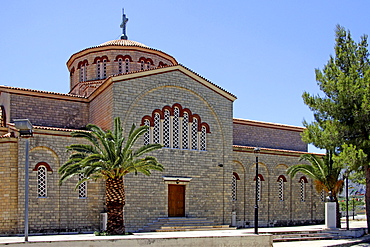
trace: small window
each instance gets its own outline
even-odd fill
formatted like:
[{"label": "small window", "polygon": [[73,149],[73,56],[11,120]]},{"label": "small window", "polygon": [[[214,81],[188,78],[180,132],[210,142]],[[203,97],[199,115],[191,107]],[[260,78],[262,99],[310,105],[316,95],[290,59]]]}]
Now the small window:
[{"label": "small window", "polygon": [[141,70],[144,70],[144,62],[145,64],[144,60],[141,60]]},{"label": "small window", "polygon": [[321,202],[325,202],[325,191],[326,190],[322,189],[320,195]]},{"label": "small window", "polygon": [[154,117],[154,121],[153,138],[153,142],[157,144],[158,143],[160,143],[160,115],[157,113],[155,113]]},{"label": "small window", "polygon": [[[150,144],[150,128],[148,128],[149,129],[145,132],[144,137],[144,145],[146,145]],[[144,125],[148,126],[149,127],[150,127],[150,122],[149,120],[145,120]]]},{"label": "small window", "polygon": [[206,127],[202,126],[201,130],[200,143],[200,150],[205,151],[206,151]]},{"label": "small window", "polygon": [[261,199],[261,188],[262,184],[261,183],[261,179],[259,175],[257,178],[257,192],[256,190],[257,194],[257,200],[260,201]]},{"label": "small window", "polygon": [[103,78],[104,80],[107,76],[107,71],[106,73],[107,65],[107,61],[105,58],[103,61],[102,67],[103,65]]},{"label": "small window", "polygon": [[197,150],[198,148],[198,120],[197,118],[193,118],[192,127],[192,150]]},{"label": "small window", "polygon": [[5,127],[6,125],[5,111],[5,107],[4,106],[0,106],[0,127]]},{"label": "small window", "polygon": [[119,58],[118,61],[118,73],[121,74],[122,72],[122,58]]},{"label": "small window", "polygon": [[47,168],[44,166],[39,166],[37,169],[37,182],[38,188],[37,186],[38,196],[40,198],[46,198],[47,196]]},{"label": "small window", "polygon": [[170,112],[167,110],[165,110],[164,113],[163,131],[163,143],[164,147],[169,148],[170,148],[170,134],[171,136],[170,129]]},{"label": "small window", "polygon": [[182,128],[182,148],[185,149],[189,149],[189,114],[186,112],[185,112],[183,117]]},{"label": "small window", "polygon": [[100,62],[98,59],[97,64],[97,79],[101,79],[101,69]]},{"label": "small window", "polygon": [[[87,198],[87,183],[85,180],[84,182],[80,184],[78,188],[79,196],[80,199],[84,199]],[[83,174],[79,174],[79,181],[83,180],[84,179],[84,175]]]},{"label": "small window", "polygon": [[125,60],[125,72],[128,73],[129,71],[129,63],[130,61],[127,57]]},{"label": "small window", "polygon": [[232,201],[237,201],[237,180],[241,180],[240,179],[237,174],[237,173],[234,172],[232,178],[231,190],[232,194]]},{"label": "small window", "polygon": [[180,147],[179,140],[180,127],[179,124],[180,121],[179,116],[179,108],[177,107],[175,107],[174,110],[173,125],[172,123],[173,131],[173,137],[172,135],[173,141],[173,148],[178,148]]},{"label": "small window", "polygon": [[300,181],[300,199],[302,203],[303,201],[304,203],[306,194],[305,187],[305,180],[301,178]]},{"label": "small window", "polygon": [[280,177],[278,182],[279,190],[279,199],[280,201],[284,201],[284,182],[283,178]]}]

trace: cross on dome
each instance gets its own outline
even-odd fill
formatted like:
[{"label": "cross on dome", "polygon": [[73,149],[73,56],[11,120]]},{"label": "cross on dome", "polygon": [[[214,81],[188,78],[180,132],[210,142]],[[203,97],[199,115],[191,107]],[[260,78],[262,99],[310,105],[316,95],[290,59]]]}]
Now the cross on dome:
[{"label": "cross on dome", "polygon": [[124,8],[122,8],[122,22],[120,26],[122,28],[122,32],[121,39],[126,40],[128,39],[128,36],[126,34],[126,24],[128,21],[129,20],[124,13]]}]

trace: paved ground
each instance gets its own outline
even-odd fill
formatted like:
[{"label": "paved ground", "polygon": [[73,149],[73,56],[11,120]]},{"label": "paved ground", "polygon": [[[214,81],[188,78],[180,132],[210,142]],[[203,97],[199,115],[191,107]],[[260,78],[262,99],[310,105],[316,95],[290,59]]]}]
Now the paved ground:
[{"label": "paved ground", "polygon": [[[248,229],[212,231],[197,231],[175,232],[164,232],[142,233],[138,233],[133,235],[123,236],[96,236],[92,234],[57,235],[29,236],[29,241],[32,242],[58,241],[79,240],[117,239],[130,238],[172,238],[202,236],[237,236],[254,233],[253,227]],[[296,246],[303,247],[308,246],[312,247],[325,246],[355,246],[357,247],[370,246],[370,236],[368,235],[358,239],[325,240],[290,242],[281,242],[272,244],[275,247],[285,247]],[[260,228],[258,232],[277,232],[298,231],[321,230],[325,225],[313,225],[311,226],[278,227],[270,228]],[[6,245],[12,243],[19,243],[24,242],[24,237],[0,237],[0,245]],[[356,220],[349,223],[350,228],[366,228],[366,221],[362,220]],[[346,223],[342,221],[342,228],[346,228]],[[366,241],[368,243],[359,243],[362,241]]]}]

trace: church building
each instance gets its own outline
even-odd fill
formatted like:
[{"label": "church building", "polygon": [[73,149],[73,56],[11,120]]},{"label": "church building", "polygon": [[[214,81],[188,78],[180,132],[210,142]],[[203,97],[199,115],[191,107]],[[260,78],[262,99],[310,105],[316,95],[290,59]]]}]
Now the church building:
[{"label": "church building", "polygon": [[[286,173],[288,167],[301,163],[300,156],[308,152],[307,145],[301,139],[302,127],[233,118],[233,106],[236,96],[182,65],[172,56],[162,51],[127,38],[125,29],[127,18],[123,15],[121,39],[110,41],[84,49],[71,55],[68,62],[70,93],[49,92],[8,86],[0,86],[0,235],[22,233],[24,228],[25,189],[25,151],[26,139],[21,137],[14,124],[14,119],[29,119],[33,126],[33,136],[29,138],[29,233],[72,232],[87,232],[101,229],[102,214],[105,210],[105,181],[88,181],[75,188],[78,178],[72,179],[59,186],[58,168],[68,160],[67,146],[83,140],[71,137],[70,132],[83,129],[90,123],[97,125],[105,130],[112,129],[115,116],[121,118],[126,135],[133,123],[150,127],[148,132],[137,142],[141,145],[151,143],[163,144],[163,148],[152,153],[165,168],[164,172],[154,171],[151,176],[129,174],[124,178],[126,201],[124,212],[126,231],[154,230],[148,226],[164,219],[200,219],[214,225],[225,225],[237,227],[254,227],[255,197],[258,201],[259,226],[281,226],[322,223],[324,219],[324,197],[315,191],[313,181],[302,173],[291,179]],[[256,176],[256,155],[258,155],[258,176]]]}]

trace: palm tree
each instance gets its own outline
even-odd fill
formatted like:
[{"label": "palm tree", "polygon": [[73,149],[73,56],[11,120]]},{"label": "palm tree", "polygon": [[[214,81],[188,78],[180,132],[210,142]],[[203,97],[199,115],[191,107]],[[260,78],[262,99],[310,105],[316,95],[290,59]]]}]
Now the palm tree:
[{"label": "palm tree", "polygon": [[104,131],[99,127],[92,124],[87,125],[88,131],[80,131],[72,132],[72,136],[88,140],[89,144],[73,144],[67,147],[68,151],[72,152],[67,162],[60,167],[58,171],[61,175],[59,182],[61,184],[66,180],[76,175],[83,174],[84,178],[77,183],[76,188],[82,183],[91,179],[105,179],[105,201],[108,215],[107,230],[108,234],[116,235],[120,235],[125,233],[123,214],[123,208],[125,204],[125,197],[123,177],[127,174],[133,172],[136,174],[139,172],[149,176],[152,170],[164,171],[164,167],[159,163],[155,157],[148,156],[141,158],[146,153],[162,148],[161,144],[148,144],[135,149],[133,147],[138,138],[146,132],[149,127],[143,126],[136,128],[133,124],[126,141],[123,135],[123,131],[120,118],[114,118],[114,131]]},{"label": "palm tree", "polygon": [[344,181],[340,178],[342,166],[338,164],[333,162],[333,151],[327,150],[326,155],[321,158],[316,155],[312,154],[306,154],[302,155],[300,161],[304,160],[310,162],[310,164],[299,164],[291,166],[287,170],[287,174],[293,178],[298,172],[300,172],[308,176],[314,180],[315,187],[317,192],[320,193],[324,190],[331,193],[336,203],[337,213],[337,227],[340,228],[340,218],[339,205],[338,201],[337,196],[342,190]]}]

